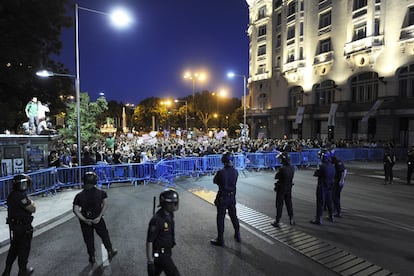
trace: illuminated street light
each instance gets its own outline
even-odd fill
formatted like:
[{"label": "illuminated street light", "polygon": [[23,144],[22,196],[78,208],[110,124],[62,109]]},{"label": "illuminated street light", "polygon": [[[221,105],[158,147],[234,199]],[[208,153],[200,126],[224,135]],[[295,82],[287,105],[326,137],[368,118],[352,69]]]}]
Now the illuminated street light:
[{"label": "illuminated street light", "polygon": [[179,102],[184,102],[185,104],[185,127],[187,132],[188,128],[188,109],[187,100],[176,100],[178,99],[174,100],[174,102],[178,103]]},{"label": "illuminated street light", "polygon": [[[56,76],[71,77],[75,79],[75,83],[77,123],[77,154],[79,170],[79,184],[82,178],[81,171],[81,131],[80,108],[80,72],[79,49],[79,10],[82,10],[102,15],[109,16],[114,25],[118,27],[124,27],[128,24],[132,22],[132,20],[125,11],[121,11],[120,9],[116,10],[112,13],[107,13],[92,9],[82,7],[75,3],[74,6],[75,28],[75,75],[53,73],[44,70],[37,73],[35,73],[39,76],[44,77]],[[47,74],[51,73],[51,75]]]},{"label": "illuminated street light", "polygon": [[196,80],[200,81],[204,81],[206,78],[206,74],[204,73],[200,73],[196,72],[194,73],[190,72],[186,72],[184,75],[184,79],[188,79],[192,81],[192,85],[193,101],[193,108],[195,111],[195,82]]},{"label": "illuminated street light", "polygon": [[242,77],[243,79],[243,106],[244,110],[243,119],[243,128],[246,128],[247,124],[246,126],[246,75],[242,75],[236,74],[232,72],[230,72],[226,75],[230,78],[238,77]]}]

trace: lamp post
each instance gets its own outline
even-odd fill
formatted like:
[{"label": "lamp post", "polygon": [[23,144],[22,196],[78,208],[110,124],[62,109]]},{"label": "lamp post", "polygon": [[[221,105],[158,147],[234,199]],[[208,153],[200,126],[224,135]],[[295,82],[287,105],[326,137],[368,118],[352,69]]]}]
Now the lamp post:
[{"label": "lamp post", "polygon": [[207,78],[206,77],[205,73],[200,73],[196,72],[194,73],[190,72],[186,72],[184,75],[184,79],[188,79],[192,81],[192,87],[193,103],[194,119],[195,117],[195,82],[196,80],[203,81]]},{"label": "lamp post", "polygon": [[174,102],[178,103],[179,102],[184,102],[185,104],[185,128],[187,132],[188,130],[188,109],[187,100],[176,100],[178,99],[174,100]]},{"label": "lamp post", "polygon": [[[115,26],[122,27],[126,26],[132,22],[131,17],[124,11],[119,9],[112,12],[111,14],[92,9],[82,7],[75,3],[74,6],[75,28],[75,75],[63,74],[56,73],[50,72],[44,70],[36,73],[37,75],[42,77],[42,71],[43,73],[43,77],[54,76],[70,77],[74,78],[75,82],[76,113],[77,121],[77,154],[79,170],[78,174],[79,178],[79,183],[81,183],[81,150],[81,131],[80,108],[80,75],[79,46],[79,10],[82,10],[90,12],[107,16],[110,16],[111,20]],[[47,72],[48,74],[44,73]]]},{"label": "lamp post", "polygon": [[231,72],[226,75],[231,78],[235,77],[242,77],[243,79],[243,106],[244,110],[243,119],[243,128],[247,127],[246,126],[246,75],[242,75],[236,74],[232,72]]}]

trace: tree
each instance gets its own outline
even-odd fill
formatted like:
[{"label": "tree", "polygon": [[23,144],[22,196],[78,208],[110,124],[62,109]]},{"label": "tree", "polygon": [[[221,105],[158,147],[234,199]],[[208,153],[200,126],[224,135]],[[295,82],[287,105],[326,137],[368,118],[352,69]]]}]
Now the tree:
[{"label": "tree", "polygon": [[37,96],[41,101],[51,103],[52,110],[57,114],[64,109],[64,105],[59,101],[59,94],[63,93],[68,94],[73,91],[73,81],[66,78],[57,78],[53,81],[39,80],[34,73],[40,69],[49,69],[53,71],[63,73],[67,72],[63,64],[54,62],[51,58],[52,54],[59,55],[62,47],[60,36],[62,28],[72,26],[72,19],[67,14],[66,8],[69,0],[61,0],[48,1],[40,0],[24,1],[20,0],[1,0],[0,5],[0,83],[0,128],[18,129],[18,125],[27,119],[23,110],[25,105],[33,96]]},{"label": "tree", "polygon": [[[94,102],[90,102],[90,98],[87,93],[80,93],[80,111],[81,139],[81,143],[86,144],[91,143],[97,139],[101,136],[99,128],[100,125],[96,123],[98,117],[100,117],[102,113],[108,109],[108,104],[105,97],[100,97]],[[59,130],[59,132],[62,136],[63,140],[64,141],[69,144],[74,144],[77,140],[77,128],[78,124],[77,119],[76,102],[72,102],[67,105],[66,127]]]}]

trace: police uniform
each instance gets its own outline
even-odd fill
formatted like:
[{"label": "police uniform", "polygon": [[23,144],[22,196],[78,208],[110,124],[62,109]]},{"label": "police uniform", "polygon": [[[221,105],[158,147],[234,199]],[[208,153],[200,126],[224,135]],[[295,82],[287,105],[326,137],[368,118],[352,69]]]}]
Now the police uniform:
[{"label": "police uniform", "polygon": [[[32,224],[33,218],[32,214],[35,210],[34,204],[28,197],[25,190],[19,190],[15,186],[7,198],[8,214],[7,223],[9,224],[10,234],[10,247],[6,261],[6,267],[3,276],[10,275],[10,274],[14,260],[18,257],[19,275],[29,275],[33,272],[33,268],[27,268],[29,254],[31,247],[31,242],[33,234],[33,229]],[[32,204],[33,208],[29,208]]]},{"label": "police uniform", "polygon": [[179,275],[178,270],[173,261],[171,257],[172,255],[172,249],[175,245],[175,229],[174,216],[173,212],[167,212],[161,207],[154,215],[150,221],[148,230],[147,235],[147,243],[152,243],[152,254],[154,257],[154,271],[148,275],[160,275],[164,271],[167,276],[171,275],[174,276]]},{"label": "police uniform", "polygon": [[216,219],[217,227],[217,238],[210,241],[213,245],[224,246],[224,240],[223,236],[224,230],[224,221],[227,210],[231,219],[235,232],[234,237],[237,242],[240,242],[240,227],[236,212],[236,185],[238,177],[238,171],[233,167],[232,162],[233,158],[231,154],[224,154],[222,160],[224,164],[224,168],[218,171],[214,177],[213,182],[218,185],[219,189],[214,203],[217,208],[217,215]]},{"label": "police uniform", "polygon": [[384,173],[385,177],[384,181],[384,185],[388,184],[392,184],[393,178],[393,167],[395,163],[396,159],[395,155],[390,147],[391,146],[386,145],[384,151],[384,155],[383,159],[384,165]]},{"label": "police uniform", "polygon": [[[110,261],[114,255],[117,254],[117,250],[113,248],[106,225],[106,224],[102,215],[102,209],[107,198],[107,194],[106,192],[96,188],[93,184],[89,183],[93,187],[89,187],[85,180],[85,189],[76,195],[73,202],[75,214],[78,216],[80,223],[82,234],[87,247],[87,251],[89,255],[89,261],[92,265],[95,261],[94,230],[100,237],[104,245],[108,252],[108,257]],[[101,216],[98,222],[92,222]],[[94,177],[97,176],[93,173]]]},{"label": "police uniform", "polygon": [[333,189],[333,199],[334,207],[336,211],[335,217],[341,217],[341,210],[340,195],[344,185],[344,180],[346,172],[346,168],[342,160],[341,160],[336,157],[332,157],[332,162],[335,168],[335,175]]},{"label": "police uniform", "polygon": [[274,178],[278,180],[275,185],[276,197],[276,210],[277,208],[276,221],[272,225],[277,227],[282,216],[283,204],[285,202],[287,210],[290,220],[290,224],[293,224],[293,216],[292,197],[291,195],[293,182],[294,172],[294,167],[288,163],[284,163],[282,167],[279,168]]},{"label": "police uniform", "polygon": [[[333,212],[332,191],[334,182],[335,170],[334,166],[330,161],[330,157],[322,157],[322,162],[319,168],[315,171],[314,176],[318,177],[317,189],[316,191],[317,203],[316,214],[315,219],[310,222],[316,224],[322,224],[322,218],[324,206],[326,205],[328,209],[329,215],[328,219],[332,222],[334,222],[333,216]],[[325,155],[329,156],[329,153],[325,153]]]},{"label": "police uniform", "polygon": [[409,185],[411,181],[411,178],[414,167],[414,147],[413,145],[409,151],[408,150],[407,157],[407,185]]}]

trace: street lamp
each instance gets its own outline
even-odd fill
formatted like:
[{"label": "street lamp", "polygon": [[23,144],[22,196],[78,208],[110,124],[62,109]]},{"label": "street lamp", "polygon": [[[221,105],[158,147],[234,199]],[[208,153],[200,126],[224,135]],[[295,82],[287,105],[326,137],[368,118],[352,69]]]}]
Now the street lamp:
[{"label": "street lamp", "polygon": [[[78,164],[79,168],[81,167],[81,132],[80,109],[80,75],[79,48],[79,10],[82,10],[103,15],[110,16],[111,20],[115,26],[120,27],[124,27],[132,22],[132,20],[128,13],[120,9],[114,10],[111,14],[92,9],[82,7],[75,3],[74,6],[75,28],[75,75],[52,73],[49,75],[43,71],[43,77],[56,76],[71,77],[75,79],[75,95],[76,101],[77,123],[77,152]],[[81,182],[81,168],[79,171],[79,182]],[[42,76],[42,71],[39,72],[35,74],[39,75],[37,76]]]},{"label": "street lamp", "polygon": [[196,73],[188,72],[186,72],[184,75],[184,79],[188,79],[192,81],[192,85],[193,103],[193,108],[195,111],[195,82],[196,80],[203,81],[206,79],[206,75],[203,73],[194,72]]},{"label": "street lamp", "polygon": [[238,77],[242,77],[243,79],[243,106],[244,110],[243,119],[243,128],[245,129],[247,125],[246,124],[246,75],[242,75],[233,73],[234,72],[230,72],[226,75],[230,78]]},{"label": "street lamp", "polygon": [[187,100],[176,100],[178,99],[174,100],[174,102],[178,103],[179,102],[184,102],[185,104],[185,127],[187,132],[188,130],[188,109]]}]

